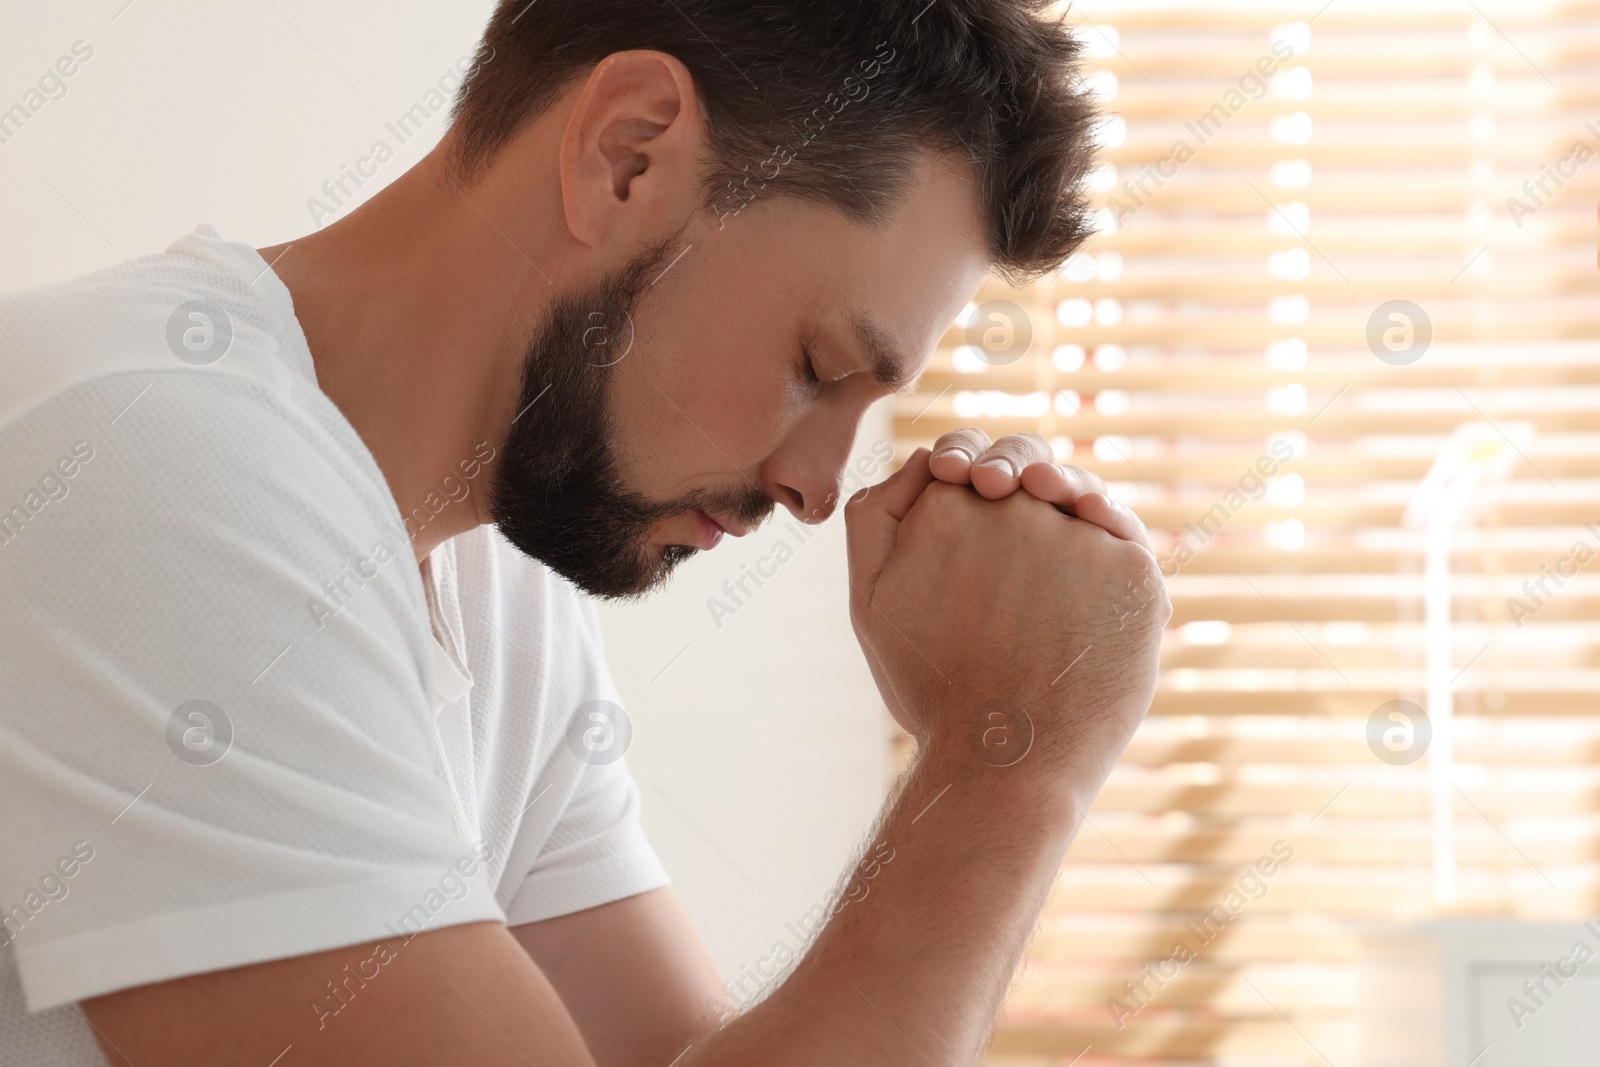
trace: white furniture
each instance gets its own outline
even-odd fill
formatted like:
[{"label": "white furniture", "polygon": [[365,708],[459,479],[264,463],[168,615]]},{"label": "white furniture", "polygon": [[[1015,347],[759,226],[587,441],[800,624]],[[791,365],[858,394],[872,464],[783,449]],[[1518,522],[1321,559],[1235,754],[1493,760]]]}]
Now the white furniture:
[{"label": "white furniture", "polygon": [[1362,1039],[1364,1067],[1595,1067],[1600,1064],[1600,920],[1587,924],[1550,924],[1492,920],[1446,920],[1409,925],[1376,926],[1362,930]]}]

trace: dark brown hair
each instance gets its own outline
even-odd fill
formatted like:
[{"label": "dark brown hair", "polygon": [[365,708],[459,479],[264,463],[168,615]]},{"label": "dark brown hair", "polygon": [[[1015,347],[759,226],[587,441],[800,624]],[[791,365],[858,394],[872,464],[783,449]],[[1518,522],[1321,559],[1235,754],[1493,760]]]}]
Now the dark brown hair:
[{"label": "dark brown hair", "polygon": [[1092,229],[1082,183],[1093,162],[1094,107],[1076,69],[1081,46],[1045,0],[501,0],[455,104],[452,165],[471,181],[519,129],[610,53],[635,49],[654,49],[679,58],[694,78],[709,121],[706,207],[723,221],[766,190],[835,207],[860,222],[877,223],[906,190],[922,149],[952,152],[975,165],[981,209],[989,221],[991,262],[1018,281],[1052,269],[1077,247]]}]

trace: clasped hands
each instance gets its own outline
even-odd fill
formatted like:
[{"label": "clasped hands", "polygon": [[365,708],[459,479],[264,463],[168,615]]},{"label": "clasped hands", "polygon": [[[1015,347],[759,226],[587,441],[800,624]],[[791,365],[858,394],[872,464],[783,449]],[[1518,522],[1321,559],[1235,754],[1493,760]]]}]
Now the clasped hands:
[{"label": "clasped hands", "polygon": [[[992,701],[1008,702],[1038,719],[1044,746],[1085,745],[1094,734],[1099,758],[1118,752],[1152,696],[1160,636],[1171,613],[1150,538],[1138,516],[1111,498],[1102,479],[1078,467],[1056,464],[1047,441],[1034,434],[1016,434],[992,441],[979,429],[962,429],[940,437],[931,452],[920,448],[887,480],[855,495],[846,506],[852,622],[890,713],[922,743],[959,735],[976,710]],[[1121,605],[1131,587],[1151,590],[1150,609],[1132,619]]]},{"label": "clasped hands", "polygon": [[1112,499],[1102,478],[1078,466],[1056,464],[1049,442],[1037,434],[1012,434],[991,442],[987,434],[973,427],[946,433],[935,442],[927,462],[932,478],[947,483],[969,485],[980,495],[989,500],[1001,499],[1021,488],[1035,498],[1054,505],[1066,513],[1092,523],[1120,538],[1155,552],[1143,522],[1131,510]]}]

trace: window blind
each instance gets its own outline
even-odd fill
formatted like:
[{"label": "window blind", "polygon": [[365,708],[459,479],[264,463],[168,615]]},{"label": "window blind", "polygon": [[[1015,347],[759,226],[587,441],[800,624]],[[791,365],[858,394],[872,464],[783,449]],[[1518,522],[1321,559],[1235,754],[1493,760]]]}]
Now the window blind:
[{"label": "window blind", "polygon": [[990,283],[947,334],[917,393],[898,400],[894,426],[901,455],[961,425],[1044,434],[1062,459],[1096,471],[1153,529],[1174,605],[1155,704],[1074,844],[992,1043],[992,1064],[1348,1064],[1360,1062],[1358,924],[1448,916],[1587,918],[1600,902],[1600,424],[1600,337],[1595,208],[1600,179],[1600,4],[1517,2],[1090,2],[1066,12],[1093,54],[1089,74],[1103,102],[1100,233],[1057,274],[1020,291]]}]

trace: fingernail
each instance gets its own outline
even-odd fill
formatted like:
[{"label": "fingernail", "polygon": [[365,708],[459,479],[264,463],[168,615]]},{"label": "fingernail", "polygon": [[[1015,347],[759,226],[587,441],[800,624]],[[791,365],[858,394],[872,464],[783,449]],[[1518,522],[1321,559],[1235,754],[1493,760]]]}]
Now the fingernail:
[{"label": "fingernail", "polygon": [[977,466],[995,469],[1009,477],[1015,477],[1016,473],[1012,463],[1006,457],[994,457],[983,462]]},{"label": "fingernail", "polygon": [[969,462],[973,459],[972,455],[964,449],[957,446],[948,446],[932,454],[931,459],[937,459],[952,455],[960,455]]}]

